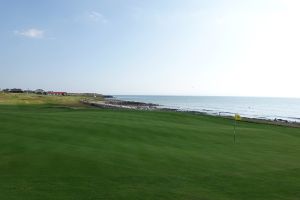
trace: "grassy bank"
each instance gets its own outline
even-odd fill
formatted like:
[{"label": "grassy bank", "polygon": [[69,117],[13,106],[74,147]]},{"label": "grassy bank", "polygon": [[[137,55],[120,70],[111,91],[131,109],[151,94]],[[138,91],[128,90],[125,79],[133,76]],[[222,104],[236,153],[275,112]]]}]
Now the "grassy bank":
[{"label": "grassy bank", "polygon": [[6,93],[0,92],[0,105],[46,105],[44,104],[53,105],[76,106],[85,106],[79,102],[81,101],[79,100],[86,98],[92,99],[103,100],[99,97],[95,98],[91,97],[81,96],[59,96],[43,95],[31,94],[21,93],[17,94],[11,93]]},{"label": "grassy bank", "polygon": [[223,200],[284,199],[295,200],[300,198],[300,129],[260,124],[241,122],[237,130],[237,143],[233,144],[233,124],[231,120],[214,117],[172,112],[116,110],[106,110],[88,108],[76,109],[65,107],[55,107],[43,104],[33,105],[0,105],[0,199],[131,199],[188,199]]}]

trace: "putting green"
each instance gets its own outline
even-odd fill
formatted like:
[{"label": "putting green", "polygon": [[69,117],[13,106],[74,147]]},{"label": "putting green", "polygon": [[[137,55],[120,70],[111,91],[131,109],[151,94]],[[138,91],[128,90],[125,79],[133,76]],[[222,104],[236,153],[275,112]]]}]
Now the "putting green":
[{"label": "putting green", "polygon": [[226,200],[281,199],[298,200],[300,196],[300,129],[260,124],[241,122],[237,128],[237,143],[233,144],[233,120],[184,113],[148,111],[110,110],[83,108],[54,107],[50,105],[0,105],[0,199],[54,199],[58,200],[77,199],[129,199],[185,199]]}]

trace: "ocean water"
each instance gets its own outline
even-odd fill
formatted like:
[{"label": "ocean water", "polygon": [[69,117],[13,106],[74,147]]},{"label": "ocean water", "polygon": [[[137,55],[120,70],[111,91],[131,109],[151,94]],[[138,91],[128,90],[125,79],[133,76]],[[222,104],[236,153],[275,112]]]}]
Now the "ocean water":
[{"label": "ocean water", "polygon": [[275,98],[253,97],[226,97],[204,96],[150,96],[120,95],[116,95],[115,98],[122,100],[135,101],[139,102],[152,103],[159,104],[163,108],[172,108],[181,110],[186,111],[195,111],[204,112],[213,115],[218,115],[231,116],[237,113],[244,117],[264,119],[280,119],[297,122],[300,122],[300,98]]}]

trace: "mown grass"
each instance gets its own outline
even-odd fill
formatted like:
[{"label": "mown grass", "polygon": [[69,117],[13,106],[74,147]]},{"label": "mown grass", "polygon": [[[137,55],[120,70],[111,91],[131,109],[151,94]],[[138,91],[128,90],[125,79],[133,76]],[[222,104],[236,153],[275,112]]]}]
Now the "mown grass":
[{"label": "mown grass", "polygon": [[56,199],[60,200],[75,199],[162,199],[247,200],[259,199],[263,200],[274,199],[300,200],[300,129],[260,124],[241,122],[237,130],[237,143],[233,144],[233,124],[231,120],[222,118],[171,112],[94,109],[89,108],[75,109],[64,107],[54,107],[47,105],[0,105],[0,199]]}]

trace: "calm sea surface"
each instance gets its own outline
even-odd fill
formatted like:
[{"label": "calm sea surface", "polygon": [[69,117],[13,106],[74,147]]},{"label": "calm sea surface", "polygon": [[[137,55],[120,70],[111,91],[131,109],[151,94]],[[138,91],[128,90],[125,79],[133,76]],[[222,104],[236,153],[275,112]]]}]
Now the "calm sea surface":
[{"label": "calm sea surface", "polygon": [[230,116],[238,113],[245,117],[267,119],[281,119],[300,122],[300,98],[273,98],[251,97],[222,97],[200,96],[144,96],[122,95],[115,95],[114,97],[121,100],[135,101],[149,103],[154,103],[159,105],[164,108],[173,108],[188,111],[196,111],[205,112],[209,114],[216,115],[226,115]]}]

